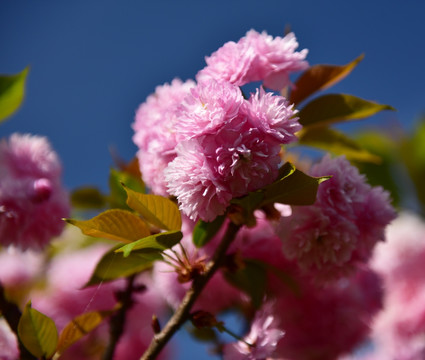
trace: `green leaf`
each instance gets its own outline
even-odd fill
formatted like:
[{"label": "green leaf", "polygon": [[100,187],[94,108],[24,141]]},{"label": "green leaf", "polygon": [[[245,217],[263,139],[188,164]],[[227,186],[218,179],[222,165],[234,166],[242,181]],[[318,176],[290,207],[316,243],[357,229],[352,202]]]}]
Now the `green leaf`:
[{"label": "green leaf", "polygon": [[193,231],[193,242],[196,247],[201,247],[207,244],[216,234],[220,229],[223,223],[226,218],[225,216],[218,216],[211,222],[206,222],[202,220],[198,221]]},{"label": "green leaf", "polygon": [[374,102],[365,100],[351,95],[343,94],[328,94],[314,99],[303,107],[298,114],[300,120],[299,121],[304,127],[309,126],[322,126],[329,125],[336,122],[365,118],[384,110],[395,110],[391,106],[379,104]]},{"label": "green leaf", "polygon": [[82,187],[74,190],[71,194],[71,202],[73,207],[85,209],[100,209],[105,207],[106,203],[104,195],[96,188],[92,187]]},{"label": "green leaf", "polygon": [[0,122],[2,121],[11,115],[18,109],[21,104],[24,97],[25,88],[25,84],[29,68],[27,67],[21,72],[15,75],[4,75],[0,76]]},{"label": "green leaf", "polygon": [[326,89],[345,78],[357,65],[365,56],[362,54],[350,63],[341,66],[335,65],[315,65],[306,70],[297,80],[289,98],[290,103],[298,104],[299,103],[311,95],[318,91]]},{"label": "green leaf", "polygon": [[70,219],[66,219],[67,222],[80,228],[83,233],[90,236],[109,239],[124,242],[131,242],[150,235],[150,231],[146,223],[136,215],[128,211],[120,209],[112,209],[101,213],[95,217],[89,220],[82,221]]},{"label": "green leaf", "polygon": [[[400,187],[400,179],[402,183],[406,180],[401,180],[405,173],[400,171],[399,157],[404,155],[402,149],[400,152],[399,145],[395,140],[382,133],[372,132],[366,132],[356,136],[356,140],[366,149],[378,155],[381,160],[380,164],[360,162],[353,162],[359,168],[360,172],[366,175],[368,182],[371,186],[381,186],[390,192],[393,206],[397,206],[405,195],[401,192],[408,187]],[[411,148],[405,154],[410,159],[414,156]],[[421,178],[421,185],[424,179]]]},{"label": "green leaf", "polygon": [[18,334],[21,341],[30,353],[39,358],[50,358],[55,352],[58,340],[58,333],[54,321],[45,315],[31,307],[31,301],[26,305],[18,325]]},{"label": "green leaf", "polygon": [[118,208],[129,209],[129,208],[126,202],[127,200],[127,194],[122,185],[123,183],[130,188],[138,192],[145,193],[145,187],[140,177],[137,177],[131,173],[122,170],[110,169],[109,182],[110,194],[109,198],[111,208]]},{"label": "green leaf", "polygon": [[243,267],[235,271],[225,271],[224,275],[227,281],[234,286],[240,289],[250,296],[252,304],[255,308],[259,308],[262,303],[266,289],[266,285],[267,281],[266,276],[266,268],[262,262],[252,259],[243,259],[244,263]]},{"label": "green leaf", "polygon": [[155,234],[123,246],[117,249],[116,252],[123,252],[125,257],[129,256],[129,254],[137,250],[143,250],[147,249],[161,251],[168,249],[179,243],[183,236],[182,231],[171,231],[167,232]]},{"label": "green leaf", "polygon": [[118,278],[125,277],[141,272],[152,267],[154,261],[162,260],[162,257],[158,251],[133,252],[126,257],[124,257],[122,253],[115,252],[120,248],[117,246],[108,251],[100,260],[97,265],[89,281],[86,285],[87,286],[98,284],[104,281],[110,281]]},{"label": "green leaf", "polygon": [[329,176],[319,177],[311,177],[295,168],[292,164],[287,163],[283,166],[287,169],[290,165],[294,170],[290,174],[282,177],[273,183],[264,188],[264,199],[260,206],[275,202],[284,204],[295,205],[312,205],[315,201],[318,187],[320,183],[330,178]]},{"label": "green leaf", "polygon": [[399,149],[402,161],[406,168],[415,188],[415,194],[419,203],[422,208],[422,214],[425,215],[425,188],[424,184],[425,174],[425,119],[422,120],[415,128],[412,136],[404,139],[401,143]]},{"label": "green leaf", "polygon": [[167,198],[158,195],[146,194],[134,191],[125,186],[124,187],[128,195],[127,202],[128,206],[140,214],[147,221],[161,229],[172,231],[173,230],[180,230],[182,222],[180,212],[177,205]]},{"label": "green leaf", "polygon": [[355,141],[351,139],[341,132],[325,127],[310,128],[308,126],[305,130],[301,130],[299,134],[298,133],[299,144],[313,146],[333,153],[337,155],[345,155],[349,160],[364,161],[378,164],[381,162],[381,158],[363,148]]},{"label": "green leaf", "polygon": [[62,331],[59,337],[57,348],[57,354],[62,354],[67,348],[75,343],[84,336],[92,331],[98,327],[104,319],[111,315],[116,311],[113,310],[109,311],[96,311],[85,313],[76,317],[68,323]]}]

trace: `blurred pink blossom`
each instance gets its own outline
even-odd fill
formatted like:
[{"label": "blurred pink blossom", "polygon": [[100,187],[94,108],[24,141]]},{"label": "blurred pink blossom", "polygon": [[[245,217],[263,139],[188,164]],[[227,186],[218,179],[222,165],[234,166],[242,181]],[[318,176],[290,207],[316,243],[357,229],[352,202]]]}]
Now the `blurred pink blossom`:
[{"label": "blurred pink blossom", "polygon": [[[113,308],[116,303],[114,292],[120,287],[115,283],[107,282],[98,287],[94,286],[84,288],[84,285],[89,281],[97,263],[108,248],[105,244],[101,244],[74,251],[66,251],[55,256],[49,264],[46,273],[46,287],[39,292],[35,290],[32,300],[33,307],[49,316],[53,318],[60,331],[70,320],[86,311],[101,310],[109,310]],[[120,285],[124,286],[124,281],[120,280]]]},{"label": "blurred pink blossom", "polygon": [[425,358],[425,232],[425,222],[416,215],[409,213],[403,213],[387,228],[387,242],[378,244],[371,262],[373,268],[380,274],[383,279],[385,291],[384,307],[374,320],[372,339],[375,345],[376,353],[372,353],[371,358],[377,359],[381,356],[397,360],[420,360]]},{"label": "blurred pink blossom", "polygon": [[360,269],[355,275],[324,286],[317,286],[314,281],[306,277],[295,277],[298,284],[298,291],[282,288],[282,293],[276,298],[275,313],[281,328],[285,331],[285,335],[279,343],[277,354],[284,359],[304,359],[327,360],[336,359],[340,356],[350,352],[364,341],[369,334],[372,317],[382,307],[382,293],[380,280],[375,273],[367,269]]},{"label": "blurred pink blossom", "polygon": [[[104,282],[96,286],[83,287],[89,280],[97,263],[108,248],[103,243],[87,248],[63,252],[54,257],[47,271],[46,288],[32,294],[32,306],[54,320],[59,331],[75,317],[86,312],[101,310],[112,310],[117,303],[117,292],[122,291],[126,285],[124,279],[120,279],[108,282]],[[121,360],[135,360],[140,358],[154,334],[151,325],[151,318],[154,313],[161,317],[165,305],[151,283],[151,279],[143,274],[136,279],[136,285],[146,286],[146,290],[139,293],[135,293],[133,299],[135,303],[127,314],[124,332],[117,346],[114,359]],[[83,359],[87,360],[98,359],[103,352],[109,340],[109,332],[106,319],[98,328],[66,350],[62,357],[66,359]]]},{"label": "blurred pink blossom", "polygon": [[246,342],[238,341],[235,343],[227,344],[224,348],[224,352],[223,356],[225,360],[253,360],[276,359],[275,354],[279,342],[285,333],[281,330],[279,325],[276,320],[275,310],[271,303],[266,302],[262,306],[256,313],[251,325],[250,332],[242,339]]},{"label": "blurred pink blossom", "polygon": [[314,275],[320,281],[332,280],[351,273],[359,264],[367,262],[371,255],[373,248],[378,241],[384,240],[385,236],[384,232],[385,228],[396,216],[394,209],[390,206],[389,194],[380,187],[372,188],[366,181],[365,177],[343,157],[332,159],[326,155],[321,162],[311,168],[310,175],[315,176],[333,175],[330,179],[319,185],[316,202],[310,206],[294,207],[291,217],[283,217],[278,229],[278,233],[283,242],[283,251],[289,259],[296,259],[302,269]]},{"label": "blurred pink blossom", "polygon": [[64,226],[63,217],[69,216],[70,206],[67,192],[63,189],[60,178],[61,166],[57,155],[52,149],[46,138],[37,136],[15,134],[11,135],[9,139],[3,139],[0,143],[0,244],[4,246],[13,245],[22,249],[43,249],[53,237],[60,234]]},{"label": "blurred pink blossom", "polygon": [[0,318],[0,360],[15,360],[19,359],[19,355],[18,344],[17,340],[16,335],[12,332],[7,323],[4,319]]},{"label": "blurred pink blossom", "polygon": [[9,247],[0,251],[0,282],[7,292],[8,296],[12,296],[17,302],[26,301],[26,293],[43,274],[44,266],[44,254],[34,251],[29,250],[23,251],[10,245]]}]

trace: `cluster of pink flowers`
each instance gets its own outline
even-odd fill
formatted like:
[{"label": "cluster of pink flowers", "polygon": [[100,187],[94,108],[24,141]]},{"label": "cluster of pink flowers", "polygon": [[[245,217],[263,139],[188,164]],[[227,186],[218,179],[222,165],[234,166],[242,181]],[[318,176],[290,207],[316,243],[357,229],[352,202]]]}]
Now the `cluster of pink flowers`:
[{"label": "cluster of pink flowers", "polygon": [[[264,187],[275,180],[282,162],[282,146],[296,141],[296,134],[301,128],[294,108],[285,98],[260,88],[246,98],[240,87],[260,80],[265,88],[279,91],[290,84],[290,73],[307,68],[306,50],[296,51],[298,45],[293,34],[276,38],[252,30],[237,42],[228,42],[206,59],[207,66],[196,74],[196,82],[176,80],[157,89],[139,108],[133,125],[143,179],[153,192],[176,197],[184,214],[183,241],[169,253],[165,262],[156,263],[154,267],[154,285],[171,307],[177,307],[197,272],[202,272],[223,234],[223,229],[203,248],[197,250],[191,242],[194,222],[199,219],[211,221],[225,212],[232,199]],[[215,274],[193,307],[216,314],[234,306],[249,307],[249,299],[245,293],[229,285],[225,280],[226,274],[233,271],[246,261],[265,262],[275,270],[267,272],[266,286],[269,299],[252,319],[251,329],[245,340],[225,346],[224,357],[230,359],[334,359],[353,350],[368,334],[372,317],[380,308],[382,301],[379,277],[366,266],[376,242],[384,240],[384,228],[396,217],[387,193],[381,188],[368,185],[364,176],[343,157],[332,159],[328,156],[311,168],[309,174],[313,176],[333,175],[331,179],[320,184],[316,203],[310,206],[281,207],[281,219],[275,224],[257,210],[255,227],[241,229],[227,254],[229,264]],[[288,281],[285,285],[282,276]]]},{"label": "cluster of pink flowers", "polygon": [[343,157],[333,159],[329,156],[325,156],[322,161],[311,168],[310,175],[317,176],[332,175],[332,178],[320,184],[315,205],[294,207],[291,216],[282,218],[278,228],[278,232],[283,242],[283,250],[286,256],[291,259],[296,259],[300,267],[317,278],[325,281],[340,278],[353,272],[359,264],[365,264],[369,259],[375,244],[385,238],[385,228],[396,216],[394,209],[390,205],[389,194],[380,187],[371,187],[366,181],[365,177]]},{"label": "cluster of pink flowers", "polygon": [[207,60],[207,66],[197,74],[197,84],[192,81],[182,82],[176,79],[169,85],[157,88],[155,95],[151,95],[138,109],[133,127],[135,131],[134,141],[139,148],[138,156],[144,181],[157,194],[177,196],[182,211],[192,219],[200,218],[209,221],[224,213],[232,198],[241,196],[270,183],[276,178],[281,161],[280,154],[282,144],[287,144],[296,140],[295,133],[301,129],[292,106],[281,96],[258,90],[246,100],[239,86],[254,81],[263,81],[265,86],[280,83],[279,88],[270,87],[279,90],[288,84],[290,72],[305,69],[307,64],[304,60],[307,51],[296,52],[297,44],[294,35],[290,34],[283,38],[273,38],[265,33],[260,34],[251,29],[238,43],[227,43]]},{"label": "cluster of pink flowers", "polygon": [[[265,281],[265,292],[268,297],[251,321],[251,328],[244,340],[224,345],[224,359],[305,359],[314,358],[320,360],[335,359],[351,351],[365,340],[369,333],[372,319],[382,304],[381,282],[376,273],[364,266],[353,275],[325,284],[318,284],[316,278],[304,273],[297,262],[286,258],[282,250],[282,243],[275,231],[275,225],[264,217],[259,210],[256,214],[257,225],[252,228],[241,228],[227,254],[227,265],[213,277],[195,303],[194,310],[204,310],[218,316],[221,312],[235,307],[250,308],[250,301],[246,293],[231,286],[225,281],[226,273],[234,271],[246,261],[252,261],[266,264],[267,274]],[[182,266],[176,266],[173,260],[167,264],[160,262],[155,263],[153,282],[156,289],[171,306],[176,308],[190,285],[190,278],[185,282],[181,281]],[[190,241],[194,224],[185,218],[183,229],[184,237],[181,243],[184,248],[184,253],[179,245],[169,253],[171,257],[177,254],[188,259],[186,269],[194,269],[208,262],[223,234],[223,229],[204,247],[196,249]],[[283,216],[290,216],[290,209],[286,208],[281,209]]]},{"label": "cluster of pink flowers", "polygon": [[13,245],[22,249],[40,249],[46,246],[53,237],[60,234],[64,226],[63,217],[69,216],[70,207],[67,193],[62,186],[60,178],[61,172],[61,167],[58,157],[45,138],[37,136],[14,134],[8,139],[3,139],[0,143],[0,245],[6,246]]}]

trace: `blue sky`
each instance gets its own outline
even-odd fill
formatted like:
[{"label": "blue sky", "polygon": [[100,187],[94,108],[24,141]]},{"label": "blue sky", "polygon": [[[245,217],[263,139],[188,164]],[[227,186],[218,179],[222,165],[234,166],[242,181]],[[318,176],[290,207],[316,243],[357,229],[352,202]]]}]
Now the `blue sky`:
[{"label": "blue sky", "polygon": [[35,1],[1,0],[0,5],[0,73],[15,73],[30,65],[26,99],[20,111],[0,127],[0,138],[15,132],[26,132],[47,136],[61,157],[64,167],[64,181],[68,188],[86,185],[96,185],[106,190],[108,172],[111,165],[110,147],[114,147],[123,158],[129,160],[137,150],[131,139],[133,133],[131,127],[136,109],[157,86],[178,77],[184,80],[191,78],[205,65],[204,58],[230,39],[236,41],[252,28],[275,36],[282,35],[286,24],[290,25],[302,48],[309,49],[308,61],[312,64],[324,63],[345,64],[362,53],[366,55],[364,60],[349,77],[332,89],[333,92],[344,92],[391,105],[398,111],[382,113],[372,121],[362,121],[361,125],[399,122],[406,129],[425,112],[425,61],[424,26],[425,2],[419,0],[359,1],[301,0],[294,1],[274,0],[158,1],[114,0]]},{"label": "blue sky", "polygon": [[15,73],[31,65],[25,102],[20,111],[0,127],[0,138],[16,131],[47,135],[62,159],[64,166],[64,181],[69,188],[91,183],[106,189],[108,169],[112,165],[109,147],[113,147],[127,160],[137,151],[131,140],[134,111],[157,86],[178,77],[184,80],[194,77],[198,70],[204,66],[204,58],[228,40],[237,40],[252,28],[277,36],[282,34],[287,23],[292,27],[302,48],[309,49],[308,59],[311,64],[324,63],[345,64],[364,52],[366,57],[353,74],[331,90],[348,93],[394,106],[399,111],[378,115],[378,122],[397,120],[402,123],[412,123],[425,109],[425,54],[423,21],[425,12],[425,4],[421,1],[332,1],[326,0],[270,1],[239,0],[195,1],[93,1],[77,0],[72,2],[3,0],[0,4],[0,73]]}]

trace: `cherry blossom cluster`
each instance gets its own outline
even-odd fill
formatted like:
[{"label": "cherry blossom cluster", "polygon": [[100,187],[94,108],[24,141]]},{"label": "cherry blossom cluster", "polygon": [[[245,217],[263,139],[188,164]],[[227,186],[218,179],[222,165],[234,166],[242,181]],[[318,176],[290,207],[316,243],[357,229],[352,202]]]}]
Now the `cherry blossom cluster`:
[{"label": "cherry blossom cluster", "polygon": [[[239,42],[229,42],[205,59],[208,65],[197,74],[196,82],[175,80],[158,88],[138,109],[133,127],[135,131],[134,140],[139,149],[138,156],[144,181],[155,192],[176,197],[184,214],[183,241],[169,255],[170,261],[156,263],[154,267],[154,285],[172,307],[177,308],[196,274],[204,269],[224,231],[220,231],[208,245],[197,250],[191,242],[195,220],[211,221],[226,211],[232,199],[262,188],[275,180],[282,162],[282,146],[297,141],[296,133],[301,130],[296,109],[283,97],[263,89],[279,90],[290,85],[289,77],[291,72],[304,69],[307,65],[305,58],[307,51],[296,52],[297,44],[293,34],[276,38],[250,30]],[[384,229],[395,217],[388,193],[381,188],[369,186],[365,177],[343,157],[333,158],[326,156],[307,171],[310,176],[333,176],[319,186],[316,203],[310,206],[280,207],[280,220],[272,222],[256,211],[256,227],[241,229],[228,252],[227,267],[216,273],[196,302],[194,308],[216,314],[233,307],[249,308],[249,300],[244,292],[230,285],[225,274],[245,266],[247,262],[258,261],[272,266],[274,275],[268,274],[265,302],[253,317],[250,331],[242,341],[227,345],[224,350],[224,359],[335,359],[351,351],[367,337],[373,316],[382,306],[381,282],[377,274],[367,267],[367,263],[377,242],[385,239]],[[247,98],[242,92],[241,86],[260,80],[263,85]],[[291,286],[279,277],[279,273],[290,279]]]},{"label": "cherry blossom cluster", "polygon": [[[139,149],[138,156],[144,180],[153,191],[162,195],[173,195],[177,197],[182,211],[191,218],[209,221],[224,213],[232,198],[241,196],[275,181],[281,161],[280,155],[281,145],[296,141],[295,133],[301,129],[293,107],[284,97],[259,89],[246,100],[240,86],[255,81],[262,81],[264,86],[279,90],[288,85],[290,72],[307,68],[305,58],[307,51],[296,52],[297,43],[292,33],[283,38],[271,36],[251,30],[237,43],[229,42],[206,59],[207,66],[198,73],[196,83],[190,79],[184,83],[177,79],[158,88],[138,109],[133,127],[135,131],[134,140]],[[271,85],[280,84],[277,88]]]}]

